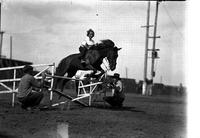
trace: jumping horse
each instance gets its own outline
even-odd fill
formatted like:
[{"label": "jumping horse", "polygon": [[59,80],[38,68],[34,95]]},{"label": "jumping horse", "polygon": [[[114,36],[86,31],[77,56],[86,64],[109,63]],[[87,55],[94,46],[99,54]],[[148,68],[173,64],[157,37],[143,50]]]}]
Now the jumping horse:
[{"label": "jumping horse", "polygon": [[[100,71],[102,75],[104,72],[104,71],[101,67],[102,62],[103,64],[103,59],[106,58],[109,64],[109,67],[111,71],[115,70],[116,66],[116,62],[118,57],[118,51],[122,48],[117,48],[112,40],[107,39],[105,40],[101,40],[101,42],[92,47],[88,51],[85,56],[86,63],[84,64],[81,63],[80,54],[73,54],[66,57],[61,60],[56,69],[55,75],[60,76],[64,76],[67,72],[67,77],[73,77],[79,69],[80,70],[93,70],[93,73],[96,73],[98,71]],[[55,89],[59,88],[62,92],[63,91],[64,85],[70,80],[66,79],[62,79],[56,78],[54,80],[54,89]]]}]

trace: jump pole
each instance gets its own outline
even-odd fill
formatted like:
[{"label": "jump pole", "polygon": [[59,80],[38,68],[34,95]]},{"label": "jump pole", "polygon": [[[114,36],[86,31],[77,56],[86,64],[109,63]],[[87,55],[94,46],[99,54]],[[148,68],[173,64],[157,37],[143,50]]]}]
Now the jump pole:
[{"label": "jump pole", "polygon": [[[51,78],[51,83],[50,90],[51,88],[50,93],[50,105],[52,103],[53,97],[53,90],[52,92],[54,80],[55,79]],[[53,65],[51,69],[52,75],[53,76],[54,76],[55,64],[54,62]]]},{"label": "jump pole", "polygon": [[48,74],[46,75],[53,78],[57,78],[66,79],[73,80],[84,81],[82,79],[72,78],[66,76],[62,76],[52,75],[48,75]]},{"label": "jump pole", "polygon": [[[52,74],[53,75],[46,74],[47,76],[53,78],[51,79],[55,78],[66,79],[79,81],[78,92],[78,97],[76,98],[74,98],[68,95],[66,95],[61,92],[57,90],[53,89],[53,83],[51,83],[51,87],[50,90],[52,94],[51,93],[50,95],[50,100],[52,103],[52,100],[53,96],[52,97],[51,95],[53,95],[53,91],[54,92],[55,92],[61,96],[65,97],[65,98],[69,99],[73,102],[75,102],[84,106],[88,106],[86,104],[80,101],[79,100],[79,99],[83,99],[84,98],[89,97],[89,101],[88,105],[91,106],[91,95],[92,95],[94,91],[97,86],[98,85],[103,83],[104,82],[100,82],[92,83],[92,81],[90,81],[90,84],[84,85],[82,81],[84,80],[82,79],[72,78],[65,76],[59,76]],[[52,104],[52,106],[56,106],[61,104],[66,103],[66,102],[67,101],[63,102]],[[89,87],[90,90],[88,94],[85,89],[87,87]],[[80,94],[81,89],[83,89],[84,93],[85,94]],[[102,77],[101,78],[102,80]]]},{"label": "jump pole", "polygon": [[[14,91],[16,86],[16,82],[17,81],[13,81],[13,87],[12,100],[12,107],[14,107],[15,99],[15,92]],[[13,79],[15,80],[16,78],[16,69],[14,69],[14,75]]]}]

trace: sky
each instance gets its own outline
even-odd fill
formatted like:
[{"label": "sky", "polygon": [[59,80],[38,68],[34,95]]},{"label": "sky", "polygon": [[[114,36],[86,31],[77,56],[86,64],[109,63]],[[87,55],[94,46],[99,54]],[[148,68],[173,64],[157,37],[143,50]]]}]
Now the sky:
[{"label": "sky", "polygon": [[[147,7],[147,2],[141,1],[96,1],[87,0],[83,2],[80,0],[36,0],[31,2],[23,0],[3,0],[1,28],[5,32],[3,41],[2,54],[10,58],[10,36],[12,36],[13,51],[12,55],[13,59],[30,61],[36,64],[56,63],[56,66],[61,59],[71,54],[80,52],[78,50],[81,43],[86,37],[86,31],[91,28],[95,31],[94,41],[97,42],[103,39],[112,39],[116,46],[123,48],[119,52],[119,56],[117,62],[117,69],[113,72],[109,72],[110,75],[116,72],[120,73],[121,77],[126,78],[134,78],[136,81],[143,80],[145,41],[146,29],[141,27],[142,26],[146,25]],[[185,84],[185,30],[187,2],[169,1],[159,3],[157,34],[162,38],[156,40],[156,48],[161,49],[158,53],[159,59],[156,59],[155,66],[156,75],[154,79],[154,82],[162,83],[172,85],[178,85],[181,83]],[[156,2],[151,2],[150,24],[154,25],[155,9]],[[151,58],[148,58],[148,77],[150,77]],[[152,48],[153,41],[149,39],[149,48]],[[153,28],[150,28],[150,35],[153,36]]]}]

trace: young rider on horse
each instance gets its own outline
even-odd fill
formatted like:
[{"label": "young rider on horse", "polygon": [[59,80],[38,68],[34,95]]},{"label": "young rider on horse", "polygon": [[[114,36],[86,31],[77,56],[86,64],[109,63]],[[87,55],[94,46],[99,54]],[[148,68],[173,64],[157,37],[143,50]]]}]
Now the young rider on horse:
[{"label": "young rider on horse", "polygon": [[93,30],[91,29],[90,28],[87,32],[87,36],[85,40],[81,43],[81,47],[80,45],[79,50],[81,55],[80,59],[81,57],[81,63],[85,63],[85,58],[84,60],[86,52],[93,46],[95,45],[95,43],[93,39],[91,38],[93,38],[95,34]]}]

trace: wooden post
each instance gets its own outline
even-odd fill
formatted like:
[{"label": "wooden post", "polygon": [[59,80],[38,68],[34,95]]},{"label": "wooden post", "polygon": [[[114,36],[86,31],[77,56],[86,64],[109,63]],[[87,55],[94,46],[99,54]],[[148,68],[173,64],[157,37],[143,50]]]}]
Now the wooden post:
[{"label": "wooden post", "polygon": [[148,2],[147,14],[147,18],[146,31],[146,38],[145,49],[144,64],[144,73],[143,84],[142,95],[145,95],[146,93],[147,83],[146,85],[147,71],[148,56],[148,47],[149,33],[149,29],[150,25],[149,27],[150,13],[150,0]]},{"label": "wooden post", "polygon": [[12,100],[12,107],[14,107],[15,101],[15,93],[16,81],[15,82],[16,76],[16,69],[14,69],[14,73],[13,71],[14,75],[13,79],[14,79],[13,83],[13,87]]},{"label": "wooden post", "polygon": [[10,59],[12,59],[12,36],[10,36]]},{"label": "wooden post", "polygon": [[[156,36],[157,30],[157,26],[158,12],[158,8],[159,4],[158,0],[157,0],[156,5],[156,11],[155,15],[154,30],[153,42],[152,53],[152,57],[151,70],[151,74],[152,86],[153,84],[153,78],[155,77],[154,66],[155,62],[155,58],[157,58],[154,53],[156,52],[155,45],[156,47],[156,39],[159,38],[161,38]],[[152,95],[152,88],[154,87],[151,87],[151,91],[147,94],[149,95]]]},{"label": "wooden post", "polygon": [[127,67],[125,68],[126,74],[126,78],[128,78],[128,68]]},{"label": "wooden post", "polygon": [[2,56],[2,41],[3,35],[1,29],[1,1],[0,3],[0,33],[1,37],[0,44],[0,59]]},{"label": "wooden post", "polygon": [[3,33],[4,33],[1,29],[1,1],[0,3],[0,33],[1,37],[0,40],[1,38],[0,43],[0,59],[2,56],[2,51],[3,37]]},{"label": "wooden post", "polygon": [[[54,78],[52,77],[51,81],[51,85],[50,90],[51,88],[50,95],[50,105],[52,103],[53,97],[53,93],[52,89],[53,89]],[[54,76],[55,63],[54,62],[51,68],[51,75]]]}]

